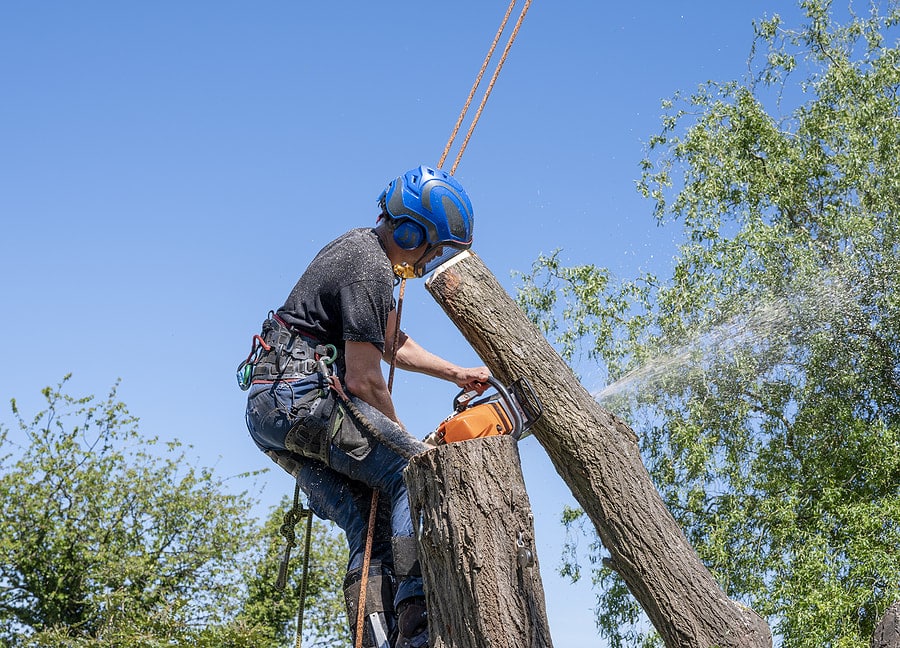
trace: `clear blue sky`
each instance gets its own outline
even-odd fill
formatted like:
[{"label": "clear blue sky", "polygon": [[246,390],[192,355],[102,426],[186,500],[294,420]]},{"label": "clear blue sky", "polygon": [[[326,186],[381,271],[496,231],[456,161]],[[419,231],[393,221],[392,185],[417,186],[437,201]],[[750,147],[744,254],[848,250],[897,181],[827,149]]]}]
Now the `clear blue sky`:
[{"label": "clear blue sky", "polygon": [[[40,404],[39,390],[73,371],[72,392],[103,395],[115,381],[145,434],[180,438],[223,477],[271,465],[250,443],[243,421],[244,395],[235,384],[234,371],[267,311],[280,305],[305,265],[322,245],[351,227],[373,224],[377,197],[389,179],[420,163],[435,164],[506,7],[506,0],[460,0],[454,3],[161,1],[141,2],[5,2],[0,5],[0,331],[0,400],[16,397],[29,414]],[[665,270],[674,252],[679,232],[660,229],[634,187],[645,141],[658,130],[661,99],[709,80],[740,79],[746,72],[754,19],[777,12],[795,22],[798,10],[786,0],[603,3],[595,0],[535,0],[457,173],[472,198],[476,214],[475,249],[511,293],[516,285],[510,271],[527,270],[538,255],[561,247],[564,260],[604,265],[621,277],[644,269]],[[520,446],[534,511],[552,634],[559,647],[600,646],[592,618],[594,596],[586,582],[572,587],[556,575],[563,535],[558,519],[563,505],[574,501],[533,437]],[[421,285],[409,284],[403,327],[423,345],[459,363],[481,364]],[[394,390],[399,414],[422,437],[448,414],[455,387],[423,376],[398,375]],[[274,504],[292,488],[289,477],[273,470],[262,478],[262,506]],[[2,406],[0,422],[11,422],[8,406]]]}]

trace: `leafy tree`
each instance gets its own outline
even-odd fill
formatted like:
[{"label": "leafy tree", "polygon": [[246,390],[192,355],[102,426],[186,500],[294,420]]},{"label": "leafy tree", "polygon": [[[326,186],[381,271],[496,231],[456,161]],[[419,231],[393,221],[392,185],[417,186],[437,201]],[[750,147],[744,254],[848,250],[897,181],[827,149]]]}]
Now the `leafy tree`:
[{"label": "leafy tree", "polygon": [[[233,494],[210,470],[189,465],[181,445],[140,436],[136,420],[112,390],[107,399],[97,403],[93,397],[76,398],[64,393],[66,378],[56,387],[42,390],[48,407],[29,420],[23,417],[12,400],[19,435],[0,428],[0,629],[0,644],[9,648],[24,646],[164,646],[181,645],[221,647],[290,645],[261,615],[247,612],[263,599],[250,593],[263,588],[252,568],[266,552],[261,528],[246,514],[254,503],[245,493]],[[313,608],[311,628],[327,624],[325,608]],[[334,538],[326,546],[326,565],[334,551]]]},{"label": "leafy tree", "polygon": [[[607,366],[610,385],[596,396],[641,429],[644,460],[665,500],[700,555],[727,592],[767,616],[784,647],[863,647],[886,607],[900,597],[900,225],[900,6],[896,0],[874,3],[867,14],[836,21],[828,0],[803,0],[804,26],[787,30],[778,16],[757,22],[749,81],[704,84],[697,92],[665,102],[662,132],[650,140],[639,188],[652,203],[661,226],[682,225],[685,234],[670,279],[649,275],[618,282],[605,269],[593,266],[563,267],[555,254],[539,258],[520,290],[519,301],[571,359],[580,349]],[[639,611],[615,573],[602,565],[602,549],[596,541],[591,552],[599,585],[598,625],[614,646],[653,644]],[[566,523],[577,527],[577,513],[566,512]]]}]

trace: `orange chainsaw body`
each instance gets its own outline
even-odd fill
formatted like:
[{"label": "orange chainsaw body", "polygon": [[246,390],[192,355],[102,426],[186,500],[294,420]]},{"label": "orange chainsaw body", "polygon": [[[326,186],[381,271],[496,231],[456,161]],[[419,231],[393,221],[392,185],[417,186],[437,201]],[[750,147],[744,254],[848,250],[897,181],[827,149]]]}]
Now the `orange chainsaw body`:
[{"label": "orange chainsaw body", "polygon": [[444,442],[449,443],[490,436],[510,434],[514,429],[512,421],[500,402],[487,402],[467,409],[451,417],[440,424],[436,431],[436,436]]},{"label": "orange chainsaw body", "polygon": [[535,420],[541,416],[542,408],[536,394],[528,381],[524,377],[512,384],[508,389],[493,378],[489,378],[487,382],[498,393],[475,401],[471,400],[480,393],[476,391],[462,392],[453,400],[455,413],[443,421],[433,433],[426,437],[425,442],[434,445],[457,442],[486,437],[502,435],[510,435],[517,440],[530,429]]}]

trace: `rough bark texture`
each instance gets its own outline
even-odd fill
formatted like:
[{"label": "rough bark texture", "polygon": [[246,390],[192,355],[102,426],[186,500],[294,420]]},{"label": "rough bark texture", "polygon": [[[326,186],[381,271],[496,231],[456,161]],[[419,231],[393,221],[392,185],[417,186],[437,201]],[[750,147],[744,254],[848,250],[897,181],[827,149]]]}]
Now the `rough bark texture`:
[{"label": "rough bark texture", "polygon": [[877,627],[872,637],[871,648],[900,648],[900,600],[889,607],[881,621]]},{"label": "rough bark texture", "polygon": [[585,390],[563,360],[507,294],[477,256],[463,256],[455,263],[444,266],[426,283],[429,291],[498,379],[506,383],[526,375],[542,401],[545,413],[532,432],[548,453],[556,469],[592,521],[610,557],[610,564],[622,577],[669,648],[719,648],[771,647],[772,635],[765,621],[751,610],[728,599],[693,550],[657,492],[641,460],[636,434],[622,421],[604,409]]},{"label": "rough bark texture", "polygon": [[552,648],[535,548],[532,513],[522,477],[516,441],[508,437],[490,437],[446,445],[414,457],[406,471],[413,520],[418,520],[417,535],[429,611],[429,626],[432,648]]}]

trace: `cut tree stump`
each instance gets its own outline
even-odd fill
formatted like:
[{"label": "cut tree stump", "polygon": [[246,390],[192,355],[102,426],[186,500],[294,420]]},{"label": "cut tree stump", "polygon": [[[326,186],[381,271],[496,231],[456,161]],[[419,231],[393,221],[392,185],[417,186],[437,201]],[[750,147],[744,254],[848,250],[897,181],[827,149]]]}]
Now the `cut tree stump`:
[{"label": "cut tree stump", "polygon": [[489,437],[441,446],[414,457],[405,472],[425,585],[429,613],[430,647],[435,648],[552,648],[534,540],[533,517],[522,477],[517,442],[509,437]]},{"label": "cut tree stump", "polygon": [[437,269],[425,286],[497,378],[506,385],[522,376],[529,378],[546,411],[531,431],[547,452],[557,470],[594,525],[605,548],[610,552],[609,563],[622,577],[669,648],[771,648],[772,635],[765,621],[750,609],[730,600],[705,568],[657,492],[641,460],[636,434],[622,421],[601,407],[580,383],[564,361],[508,295],[477,256],[465,252]]}]

